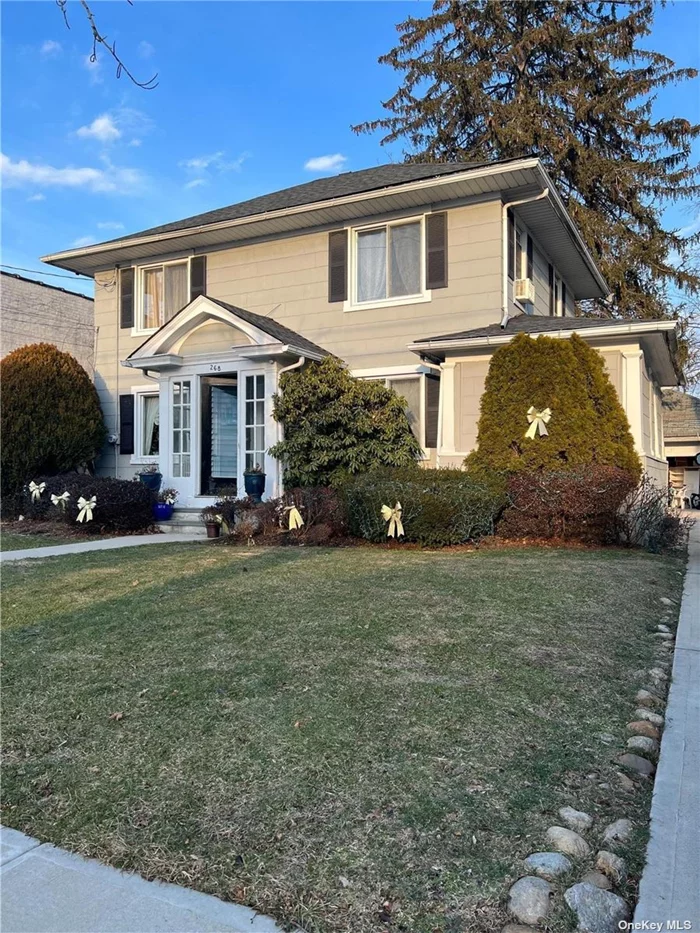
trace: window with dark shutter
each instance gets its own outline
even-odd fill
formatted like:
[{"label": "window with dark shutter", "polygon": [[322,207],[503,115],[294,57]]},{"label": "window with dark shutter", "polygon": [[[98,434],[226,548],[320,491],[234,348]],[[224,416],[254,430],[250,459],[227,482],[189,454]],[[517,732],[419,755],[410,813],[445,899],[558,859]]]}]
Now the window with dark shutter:
[{"label": "window with dark shutter", "polygon": [[328,302],[338,302],[347,300],[347,230],[329,232],[328,249]]},{"label": "window with dark shutter", "polygon": [[425,445],[426,449],[437,447],[439,402],[440,380],[438,376],[426,375],[425,431]]},{"label": "window with dark shutter", "polygon": [[508,209],[508,278],[513,281],[515,277],[515,260],[516,236],[515,219],[512,211]]},{"label": "window with dark shutter", "polygon": [[554,280],[554,269],[551,263],[548,266],[548,275],[549,297],[549,315],[554,317],[556,313]]},{"label": "window with dark shutter", "polygon": [[120,328],[132,328],[134,325],[134,271],[131,267],[120,270]]},{"label": "window with dark shutter", "polygon": [[119,396],[119,408],[120,426],[119,433],[120,447],[119,445],[120,454],[134,454],[134,405],[135,399],[133,394],[125,394]]},{"label": "window with dark shutter", "polygon": [[527,238],[527,273],[526,277],[531,280],[534,280],[534,246],[532,238],[528,233]]},{"label": "window with dark shutter", "polygon": [[206,256],[202,255],[200,256],[193,256],[190,262],[190,301],[201,295],[206,295]]},{"label": "window with dark shutter", "polygon": [[448,283],[448,268],[447,213],[435,213],[427,215],[426,220],[426,289],[434,289],[446,287]]}]

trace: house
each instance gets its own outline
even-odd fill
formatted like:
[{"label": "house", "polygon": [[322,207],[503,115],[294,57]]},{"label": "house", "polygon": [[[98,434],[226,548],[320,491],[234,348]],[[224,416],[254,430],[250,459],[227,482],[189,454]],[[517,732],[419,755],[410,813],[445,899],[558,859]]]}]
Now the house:
[{"label": "house", "polygon": [[266,469],[268,497],[280,491],[280,467],[267,451],[281,435],[270,411],[281,373],[334,353],[360,378],[384,380],[404,396],[427,465],[459,465],[475,443],[479,401],[491,352],[521,330],[564,338],[576,331],[601,351],[628,415],[637,447],[648,471],[666,483],[660,387],[678,385],[673,359],[676,342],[674,322],[622,322],[576,318],[575,301],[605,298],[609,289],[539,159],[527,158],[484,164],[392,164],[315,181],[106,242],[46,256],[44,262],[95,277],[97,323],[101,332],[96,361],[98,390],[116,444],[103,452],[99,468],[105,473],[129,478],[142,463],[158,462],[166,483],[179,489],[184,506],[202,506],[223,487],[242,489],[243,469],[258,463]]},{"label": "house", "polygon": [[669,466],[669,482],[681,499],[686,499],[692,504],[692,496],[700,496],[700,398],[677,390],[670,389],[663,392],[663,402],[664,452]]},{"label": "house", "polygon": [[63,288],[50,285],[20,275],[1,271],[0,276],[0,358],[24,345],[42,342],[50,343],[75,357],[92,377],[93,373],[95,342],[94,303],[92,298]]}]

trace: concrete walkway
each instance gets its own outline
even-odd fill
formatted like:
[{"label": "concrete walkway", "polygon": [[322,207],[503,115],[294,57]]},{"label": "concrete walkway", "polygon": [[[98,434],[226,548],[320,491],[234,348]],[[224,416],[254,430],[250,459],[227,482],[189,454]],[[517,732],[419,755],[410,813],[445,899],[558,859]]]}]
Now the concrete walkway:
[{"label": "concrete walkway", "polygon": [[166,933],[282,933],[282,929],[272,920],[241,906],[171,884],[147,881],[135,874],[123,873],[93,860],[87,860],[10,829],[0,828],[0,927],[3,933]]},{"label": "concrete walkway", "polygon": [[[641,881],[635,922],[661,923],[656,929],[686,929],[700,933],[700,521],[691,530],[688,562],[674,657],[672,682],[666,712],[666,719],[654,789],[651,816],[651,835],[647,851],[647,861]],[[676,927],[664,925],[670,921],[680,922]],[[683,927],[683,921],[691,922],[692,926]]]},{"label": "concrete walkway", "polygon": [[202,541],[206,540],[203,536],[183,533],[165,533],[159,534],[133,535],[67,544],[19,550],[12,550],[0,552],[0,562],[42,558],[88,552],[146,545],[173,543],[185,543],[191,541]]}]

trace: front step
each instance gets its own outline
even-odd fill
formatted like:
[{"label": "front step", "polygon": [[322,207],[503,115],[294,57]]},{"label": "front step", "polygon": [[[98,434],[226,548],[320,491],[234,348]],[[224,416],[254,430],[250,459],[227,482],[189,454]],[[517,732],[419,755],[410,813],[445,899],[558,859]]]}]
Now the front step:
[{"label": "front step", "polygon": [[156,527],[161,531],[165,533],[178,533],[201,536],[206,536],[206,528],[200,517],[200,508],[176,507],[170,520],[166,522],[157,523]]}]

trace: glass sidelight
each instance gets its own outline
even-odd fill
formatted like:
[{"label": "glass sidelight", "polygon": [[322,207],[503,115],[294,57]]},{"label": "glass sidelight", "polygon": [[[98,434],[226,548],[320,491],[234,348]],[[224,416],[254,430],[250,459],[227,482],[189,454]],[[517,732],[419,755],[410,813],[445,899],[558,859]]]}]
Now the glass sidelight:
[{"label": "glass sidelight", "polygon": [[190,380],[180,380],[172,382],[172,477],[190,477],[191,473],[191,384]]},{"label": "glass sidelight", "polygon": [[250,375],[245,377],[245,470],[251,469],[257,465],[265,470],[265,375]]}]

